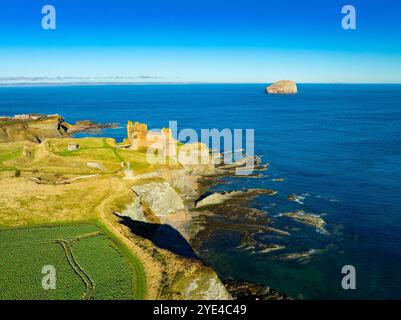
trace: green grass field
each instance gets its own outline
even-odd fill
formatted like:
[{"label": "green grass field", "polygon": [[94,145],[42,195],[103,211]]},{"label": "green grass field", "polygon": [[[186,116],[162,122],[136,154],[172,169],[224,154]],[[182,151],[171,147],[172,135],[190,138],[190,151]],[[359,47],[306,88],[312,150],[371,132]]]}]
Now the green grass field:
[{"label": "green grass field", "polygon": [[[146,149],[142,149],[135,151],[128,149],[121,149],[116,147],[117,145],[114,139],[106,138],[84,138],[76,139],[70,138],[68,139],[49,139],[48,144],[48,150],[52,153],[65,158],[86,160],[99,161],[107,168],[111,170],[118,168],[123,161],[125,163],[129,162],[131,168],[135,171],[144,172],[153,168],[147,159]],[[68,152],[67,147],[69,143],[74,143],[79,144],[78,150]],[[167,162],[175,166],[175,161],[170,158]],[[152,160],[153,155],[149,156]]]},{"label": "green grass field", "polygon": [[[82,159],[101,162],[106,166],[104,167],[112,169],[118,168],[122,161],[125,163],[130,162],[131,166],[134,170],[140,170],[140,171],[148,169],[150,165],[146,160],[146,153],[143,152],[121,149],[116,148],[116,144],[113,139],[101,138],[83,138],[81,139],[64,139],[60,140],[54,139],[48,142],[49,151],[59,156],[66,157],[71,157],[71,159]],[[68,151],[67,147],[69,143],[75,143],[79,144],[79,149],[74,151]]]},{"label": "green grass field", "polygon": [[[26,228],[8,229],[0,230],[0,299],[143,299],[145,283],[143,268],[136,259],[103,227],[87,223],[79,224]],[[46,290],[42,288],[42,279],[46,275],[42,273],[42,268],[46,265],[55,266],[57,278],[55,290]]]},{"label": "green grass field", "polygon": [[[134,150],[118,148],[114,139],[108,138],[76,138],[54,139],[49,138],[43,144],[37,145],[25,142],[0,143],[0,172],[20,170],[26,174],[33,174],[34,172],[63,175],[76,176],[96,174],[103,175],[123,175],[123,170],[121,163],[125,164],[129,163],[135,174],[143,173],[155,170],[165,164],[158,164],[156,160],[156,155],[146,155],[146,149],[133,151]],[[181,167],[172,158],[167,161],[169,167]],[[68,150],[68,145],[72,143],[80,145],[78,149],[73,151]],[[30,157],[24,156],[24,146],[28,150],[31,155]],[[88,166],[88,162],[96,163],[98,168]]]},{"label": "green grass field", "polygon": [[21,156],[24,142],[11,142],[13,143],[4,144],[0,144],[0,171],[4,171],[15,170],[15,167],[7,165],[6,162],[17,158]]}]

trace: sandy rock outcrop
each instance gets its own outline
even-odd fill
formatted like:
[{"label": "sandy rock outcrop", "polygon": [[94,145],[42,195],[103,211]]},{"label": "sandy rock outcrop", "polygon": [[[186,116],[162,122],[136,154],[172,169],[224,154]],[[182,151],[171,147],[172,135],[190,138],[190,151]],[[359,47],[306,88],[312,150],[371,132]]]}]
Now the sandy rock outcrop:
[{"label": "sandy rock outcrop", "polygon": [[207,196],[200,200],[196,204],[196,208],[200,208],[212,205],[217,205],[234,198],[241,198],[252,197],[258,195],[270,195],[272,196],[277,194],[277,191],[269,189],[244,189],[246,190],[231,191],[219,193],[214,193]]},{"label": "sandy rock outcrop", "polygon": [[218,278],[214,272],[204,272],[199,275],[194,277],[192,281],[188,283],[184,289],[184,300],[232,300],[232,297],[223,284]]},{"label": "sandy rock outcrop", "polygon": [[132,203],[126,206],[126,207],[119,215],[124,217],[128,217],[131,219],[135,221],[148,222],[146,217],[145,212],[139,200],[139,197],[134,197]]},{"label": "sandy rock outcrop", "polygon": [[242,193],[239,191],[230,191],[232,192],[218,193],[214,193],[208,196],[197,202],[196,207],[197,208],[203,207],[211,205],[214,205],[222,203],[227,200],[231,199],[231,198],[239,195]]},{"label": "sandy rock outcrop", "polygon": [[172,188],[168,182],[162,180],[160,181],[153,181],[148,183],[140,184],[133,186],[132,189],[138,196],[141,202],[145,203],[155,216],[162,218],[170,214],[176,213],[186,209],[182,199],[178,193]]}]

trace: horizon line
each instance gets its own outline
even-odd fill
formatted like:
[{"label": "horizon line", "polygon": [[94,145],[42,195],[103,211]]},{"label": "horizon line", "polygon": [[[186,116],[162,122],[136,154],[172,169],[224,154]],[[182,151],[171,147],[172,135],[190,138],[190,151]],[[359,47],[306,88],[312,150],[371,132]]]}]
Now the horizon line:
[{"label": "horizon line", "polygon": [[[0,83],[0,87],[34,87],[57,86],[91,86],[114,85],[116,86],[121,85],[188,85],[217,84],[215,85],[224,84],[238,84],[238,85],[242,84],[267,85],[275,83],[277,81],[271,82],[221,82],[199,81],[190,81],[182,82],[178,81],[146,82],[139,82],[132,81],[132,82],[94,81],[82,81],[78,82],[29,82],[7,83]],[[401,82],[294,82],[298,85],[320,84],[331,85],[401,85]]]}]

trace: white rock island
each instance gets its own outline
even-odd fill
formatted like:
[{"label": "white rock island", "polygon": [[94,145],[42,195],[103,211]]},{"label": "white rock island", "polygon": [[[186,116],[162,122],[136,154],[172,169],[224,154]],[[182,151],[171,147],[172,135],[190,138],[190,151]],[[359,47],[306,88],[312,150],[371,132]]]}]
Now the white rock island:
[{"label": "white rock island", "polygon": [[271,94],[296,94],[298,93],[297,86],[294,81],[286,80],[281,80],[265,88],[266,93]]}]

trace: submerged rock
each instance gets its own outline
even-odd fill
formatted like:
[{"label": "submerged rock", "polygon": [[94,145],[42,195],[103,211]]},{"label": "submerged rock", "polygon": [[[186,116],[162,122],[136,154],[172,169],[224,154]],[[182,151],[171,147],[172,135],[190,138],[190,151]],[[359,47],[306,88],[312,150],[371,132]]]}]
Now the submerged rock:
[{"label": "submerged rock", "polygon": [[327,231],[325,230],[326,222],[320,217],[316,215],[308,213],[306,213],[302,210],[297,211],[284,213],[281,215],[286,216],[292,218],[302,223],[310,225],[314,227],[318,230],[322,231],[322,233],[326,233]]},{"label": "submerged rock", "polygon": [[[236,248],[238,249],[249,250],[253,253],[258,254],[264,254],[272,252],[279,250],[285,249],[285,246],[277,244],[272,243],[266,244],[258,242],[254,237],[255,233],[252,234],[247,232],[242,236],[240,243]],[[270,227],[266,230],[273,231],[275,230],[270,230]],[[278,230],[279,233],[282,230]]]},{"label": "submerged rock", "polygon": [[289,201],[293,201],[303,205],[304,204],[303,200],[305,200],[305,197],[303,196],[292,194],[294,195],[289,195],[288,198]]},{"label": "submerged rock", "polygon": [[305,251],[307,252],[290,253],[282,254],[277,257],[276,256],[276,260],[283,261],[294,261],[303,264],[310,262],[314,255],[318,254],[321,250],[309,249],[311,250]]},{"label": "submerged rock", "polygon": [[224,283],[227,289],[235,300],[292,300],[284,294],[280,293],[273,289],[269,287],[262,285],[243,280],[236,281],[232,280],[225,280]]},{"label": "submerged rock", "polygon": [[293,81],[287,80],[281,80],[267,87],[266,88],[266,93],[271,94],[294,94],[298,93],[297,86]]}]

